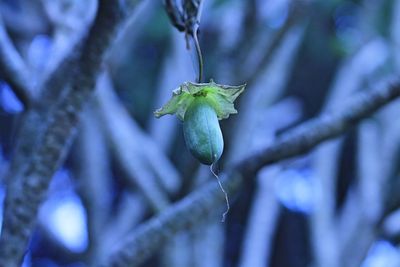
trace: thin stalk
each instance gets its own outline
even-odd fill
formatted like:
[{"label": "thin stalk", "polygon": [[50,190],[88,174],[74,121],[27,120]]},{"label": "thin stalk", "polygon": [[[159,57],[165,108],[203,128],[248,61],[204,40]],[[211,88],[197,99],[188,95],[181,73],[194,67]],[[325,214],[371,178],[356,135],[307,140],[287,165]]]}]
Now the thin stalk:
[{"label": "thin stalk", "polygon": [[194,42],[197,55],[199,72],[198,73],[198,78],[197,82],[200,83],[202,82],[203,72],[203,59],[201,50],[198,38],[198,25],[195,25],[193,31],[192,35]]}]

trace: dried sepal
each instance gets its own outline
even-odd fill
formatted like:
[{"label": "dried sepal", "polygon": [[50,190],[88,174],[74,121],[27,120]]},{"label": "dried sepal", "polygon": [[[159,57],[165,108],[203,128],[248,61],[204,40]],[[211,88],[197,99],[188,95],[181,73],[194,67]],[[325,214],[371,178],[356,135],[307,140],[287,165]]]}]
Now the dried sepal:
[{"label": "dried sepal", "polygon": [[208,83],[199,83],[185,82],[178,88],[173,91],[172,98],[161,108],[155,111],[154,115],[158,118],[167,114],[174,114],[182,121],[184,121],[184,116],[187,109],[196,97],[204,97],[207,102],[213,107],[219,120],[228,118],[230,114],[238,113],[234,107],[234,102],[239,95],[243,92],[245,85],[233,86],[217,84],[212,80]]}]

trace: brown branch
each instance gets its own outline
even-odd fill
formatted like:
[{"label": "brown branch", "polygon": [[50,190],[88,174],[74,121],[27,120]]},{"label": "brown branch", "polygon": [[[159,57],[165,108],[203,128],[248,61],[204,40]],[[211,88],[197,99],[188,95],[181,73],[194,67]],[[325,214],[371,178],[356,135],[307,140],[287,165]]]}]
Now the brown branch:
[{"label": "brown branch", "polygon": [[[244,177],[251,178],[263,166],[306,153],[322,142],[338,136],[394,99],[400,97],[400,82],[396,81],[376,90],[362,92],[355,95],[338,110],[333,112],[328,112],[292,130],[278,138],[272,145],[245,159],[233,166],[232,170],[221,175],[226,189],[230,194],[237,193],[244,183]],[[158,216],[143,224],[126,237],[107,262],[102,266],[136,266],[140,264],[159,248],[163,243],[177,232],[196,225],[199,220],[223,204],[224,198],[214,180],[169,208]]]},{"label": "brown branch", "polygon": [[[66,79],[66,83],[70,82],[71,87],[60,100],[54,109],[50,110],[44,129],[44,133],[35,152],[24,170],[19,186],[21,190],[6,195],[5,209],[2,233],[0,240],[0,266],[18,266],[21,262],[29,238],[34,227],[39,206],[46,196],[47,189],[52,176],[64,159],[72,139],[79,120],[79,116],[84,105],[90,98],[94,90],[94,85],[107,49],[111,44],[117,30],[124,18],[121,8],[115,1],[105,0],[100,0],[96,18],[83,45],[82,52],[75,69],[74,74]],[[131,10],[141,1],[137,0],[130,3]]]}]

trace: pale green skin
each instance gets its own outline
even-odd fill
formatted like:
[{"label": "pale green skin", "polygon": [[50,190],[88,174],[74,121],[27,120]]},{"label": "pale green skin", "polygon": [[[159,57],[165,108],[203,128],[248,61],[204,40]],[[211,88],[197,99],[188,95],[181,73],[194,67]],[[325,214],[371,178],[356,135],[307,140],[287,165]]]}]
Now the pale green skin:
[{"label": "pale green skin", "polygon": [[206,101],[205,97],[196,97],[185,112],[183,126],[184,136],[186,144],[192,154],[203,164],[210,165],[218,160],[222,154],[224,146],[224,142],[217,115],[213,107]]}]

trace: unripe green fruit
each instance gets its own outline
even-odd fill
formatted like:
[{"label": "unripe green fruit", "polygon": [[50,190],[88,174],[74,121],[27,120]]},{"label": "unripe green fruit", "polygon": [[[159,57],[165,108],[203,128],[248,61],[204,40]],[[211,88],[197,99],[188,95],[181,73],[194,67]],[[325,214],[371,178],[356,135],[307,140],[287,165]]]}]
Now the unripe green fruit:
[{"label": "unripe green fruit", "polygon": [[218,160],[222,154],[224,145],[223,138],[216,113],[213,107],[207,102],[206,97],[201,96],[196,98],[190,105],[185,113],[183,125],[184,136],[186,144],[190,151],[201,163],[210,165]]}]

